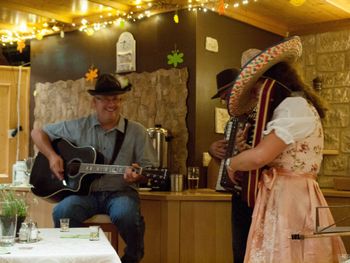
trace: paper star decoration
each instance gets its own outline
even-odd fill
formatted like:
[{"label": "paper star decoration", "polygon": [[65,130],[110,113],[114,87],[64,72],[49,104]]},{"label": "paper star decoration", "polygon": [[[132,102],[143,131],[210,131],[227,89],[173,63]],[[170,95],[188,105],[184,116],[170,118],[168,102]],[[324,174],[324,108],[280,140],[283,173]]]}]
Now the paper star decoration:
[{"label": "paper star decoration", "polygon": [[172,53],[167,55],[168,61],[168,65],[172,65],[173,63],[174,67],[177,67],[178,64],[183,63],[183,58],[184,54],[183,53],[179,53],[179,50],[173,50]]},{"label": "paper star decoration", "polygon": [[224,0],[220,0],[218,8],[218,11],[219,15],[223,15],[225,12],[225,7]]},{"label": "paper star decoration", "polygon": [[19,40],[17,43],[17,50],[21,53],[22,53],[24,48],[25,48],[25,42],[23,40]]},{"label": "paper star decoration", "polygon": [[98,69],[96,68],[90,67],[88,71],[85,75],[86,82],[87,81],[89,81],[94,82],[92,81],[98,77]]}]

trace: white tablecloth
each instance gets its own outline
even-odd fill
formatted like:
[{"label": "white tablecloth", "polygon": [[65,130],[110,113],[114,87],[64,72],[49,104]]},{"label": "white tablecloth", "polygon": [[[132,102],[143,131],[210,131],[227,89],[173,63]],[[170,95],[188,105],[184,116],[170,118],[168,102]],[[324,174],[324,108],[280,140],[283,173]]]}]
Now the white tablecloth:
[{"label": "white tablecloth", "polygon": [[[89,228],[70,228],[70,232],[60,232],[60,228],[45,228],[43,229],[39,229],[40,233],[39,236],[41,240],[35,243],[29,243],[23,244],[17,243],[12,247],[8,247],[10,254],[0,254],[0,262],[3,263],[119,263],[121,262],[116,252],[110,244],[102,230],[100,228],[100,239],[97,241],[90,241],[87,237],[89,234]],[[5,250],[1,247],[1,251]]]}]

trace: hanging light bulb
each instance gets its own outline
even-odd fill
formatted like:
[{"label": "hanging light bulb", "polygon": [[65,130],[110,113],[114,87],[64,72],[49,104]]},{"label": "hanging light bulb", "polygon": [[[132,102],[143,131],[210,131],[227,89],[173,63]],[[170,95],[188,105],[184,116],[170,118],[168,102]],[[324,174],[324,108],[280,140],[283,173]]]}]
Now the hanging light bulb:
[{"label": "hanging light bulb", "polygon": [[289,3],[295,6],[300,6],[304,4],[305,0],[289,0]]}]

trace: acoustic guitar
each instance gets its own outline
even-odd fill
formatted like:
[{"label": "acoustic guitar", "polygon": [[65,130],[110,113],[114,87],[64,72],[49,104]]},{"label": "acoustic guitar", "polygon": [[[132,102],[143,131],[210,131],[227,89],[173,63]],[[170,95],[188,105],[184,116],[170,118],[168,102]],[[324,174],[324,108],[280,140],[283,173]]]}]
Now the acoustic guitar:
[{"label": "acoustic guitar", "polygon": [[[67,196],[74,194],[79,195],[89,195],[91,183],[97,178],[104,174],[114,174],[122,177],[126,169],[131,166],[111,165],[107,165],[103,164],[104,159],[103,155],[90,146],[84,147],[78,147],[74,145],[66,139],[61,138],[53,141],[52,145],[56,153],[60,155],[64,162],[64,180],[60,180],[51,172],[48,159],[40,152],[38,154],[35,159],[30,176],[30,183],[33,187],[30,189],[35,195],[45,199],[50,202],[58,202]],[[151,179],[157,174],[157,178],[162,178],[166,177],[167,170],[164,169],[160,170],[153,168],[140,168],[130,167],[137,173]]]}]

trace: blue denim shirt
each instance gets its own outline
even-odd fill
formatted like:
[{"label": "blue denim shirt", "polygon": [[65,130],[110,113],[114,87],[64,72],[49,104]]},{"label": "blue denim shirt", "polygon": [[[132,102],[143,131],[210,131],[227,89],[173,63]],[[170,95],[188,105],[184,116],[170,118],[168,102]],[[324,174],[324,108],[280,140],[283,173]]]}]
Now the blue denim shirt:
[{"label": "blue denim shirt", "polygon": [[[95,148],[98,152],[102,153],[105,159],[104,163],[108,164],[113,154],[117,130],[124,133],[125,123],[124,117],[121,116],[117,126],[107,131],[103,130],[95,114],[93,114],[79,119],[60,122],[46,125],[43,129],[52,140],[59,138],[64,138],[80,147],[91,146]],[[152,145],[151,140],[144,126],[137,122],[128,120],[127,128],[123,143],[114,164],[119,165],[130,165],[133,163],[137,163],[142,167],[158,166],[156,151]],[[121,191],[136,187],[136,185],[130,185],[125,182],[122,175],[106,174],[95,180],[91,186],[91,191]]]}]

